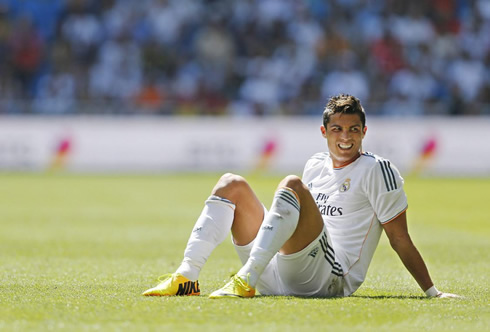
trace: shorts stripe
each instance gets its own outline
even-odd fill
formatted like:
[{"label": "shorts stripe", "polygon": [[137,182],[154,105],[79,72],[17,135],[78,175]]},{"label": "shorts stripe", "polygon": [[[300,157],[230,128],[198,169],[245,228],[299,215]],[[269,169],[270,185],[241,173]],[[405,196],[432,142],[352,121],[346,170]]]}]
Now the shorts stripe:
[{"label": "shorts stripe", "polygon": [[335,255],[334,250],[330,245],[328,242],[328,238],[326,233],[324,233],[319,241],[321,245],[322,249],[324,253],[324,257],[329,264],[331,265],[332,269],[331,273],[337,276],[343,276],[343,271],[341,265],[337,262],[335,262]]},{"label": "shorts stripe", "polygon": [[343,276],[343,272],[342,268],[339,263],[335,262],[332,270],[332,274],[333,274],[337,276]]},{"label": "shorts stripe", "polygon": [[330,257],[333,262],[335,262],[335,258],[333,250],[328,244],[327,242],[327,249],[326,254]]}]

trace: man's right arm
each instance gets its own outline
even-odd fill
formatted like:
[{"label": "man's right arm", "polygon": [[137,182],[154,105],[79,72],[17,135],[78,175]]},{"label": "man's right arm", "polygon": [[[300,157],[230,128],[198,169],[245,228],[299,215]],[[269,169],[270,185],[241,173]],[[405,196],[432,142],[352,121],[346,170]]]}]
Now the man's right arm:
[{"label": "man's right arm", "polygon": [[421,289],[425,292],[427,296],[444,298],[445,297],[459,297],[458,295],[447,293],[443,293],[437,290],[434,286],[425,263],[422,257],[412,241],[408,232],[406,213],[405,211],[389,222],[382,225],[389,239],[391,246],[397,253],[404,265],[418,283]]}]

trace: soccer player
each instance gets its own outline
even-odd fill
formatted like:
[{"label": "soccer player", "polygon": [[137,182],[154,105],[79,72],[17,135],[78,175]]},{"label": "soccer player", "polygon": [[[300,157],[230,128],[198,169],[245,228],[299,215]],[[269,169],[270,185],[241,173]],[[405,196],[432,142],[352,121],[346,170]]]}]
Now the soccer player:
[{"label": "soccer player", "polygon": [[210,298],[243,297],[253,297],[257,289],[262,295],[282,295],[324,297],[349,296],[357,290],[365,279],[368,268],[383,230],[388,236],[390,244],[426,295],[432,297],[458,297],[454,294],[438,292],[432,281],[423,259],[411,240],[407,227],[407,200],[403,187],[403,180],[396,167],[387,160],[362,150],[362,141],[366,134],[365,113],[358,99],[353,96],[343,94],[330,98],[324,111],[321,132],[328,144],[328,152],[317,153],[306,162],[302,179],[293,175],[285,177],[279,184],[271,207],[268,212],[243,177],[227,173],[220,178],[206,202],[187,243],[182,263],[173,274],[169,274],[155,287],[143,292],[148,296],[185,295],[200,295],[198,279],[200,271],[213,250],[225,239],[231,230],[234,245],[243,265],[225,286],[211,293]]}]

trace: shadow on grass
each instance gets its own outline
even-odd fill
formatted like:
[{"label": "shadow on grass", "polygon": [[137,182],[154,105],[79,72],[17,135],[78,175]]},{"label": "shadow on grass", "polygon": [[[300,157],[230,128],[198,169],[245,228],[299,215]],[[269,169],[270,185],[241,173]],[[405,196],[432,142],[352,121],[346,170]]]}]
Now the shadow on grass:
[{"label": "shadow on grass", "polygon": [[266,295],[256,295],[255,298],[260,298],[267,299],[265,298],[285,299],[283,300],[292,299],[305,299],[328,300],[340,300],[352,298],[364,299],[383,300],[391,299],[412,300],[426,300],[431,298],[425,296],[405,295],[354,295],[343,297],[314,297],[292,296],[288,296]]},{"label": "shadow on grass", "polygon": [[348,297],[355,298],[376,299],[376,300],[395,299],[405,299],[420,300],[424,300],[429,299],[428,297],[424,296],[419,296],[409,295],[411,296],[403,295],[352,295]]}]

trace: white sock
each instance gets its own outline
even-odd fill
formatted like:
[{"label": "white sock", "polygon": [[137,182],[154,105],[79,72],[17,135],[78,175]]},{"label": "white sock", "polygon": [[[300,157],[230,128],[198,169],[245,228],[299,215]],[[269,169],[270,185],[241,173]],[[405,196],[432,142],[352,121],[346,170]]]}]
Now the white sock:
[{"label": "white sock", "polygon": [[249,283],[250,286],[254,287],[264,270],[266,266],[283,245],[293,234],[298,224],[300,209],[300,204],[295,192],[288,188],[281,188],[276,193],[270,211],[265,217],[260,229],[254,242],[249,259],[237,274],[241,278]]},{"label": "white sock", "polygon": [[187,244],[184,254],[184,258],[176,273],[180,273],[189,279],[194,281],[198,279],[200,271],[211,254],[214,249],[223,241],[230,232],[234,217],[235,205],[230,201],[220,197],[212,195],[206,200],[205,205],[194,227]]}]

